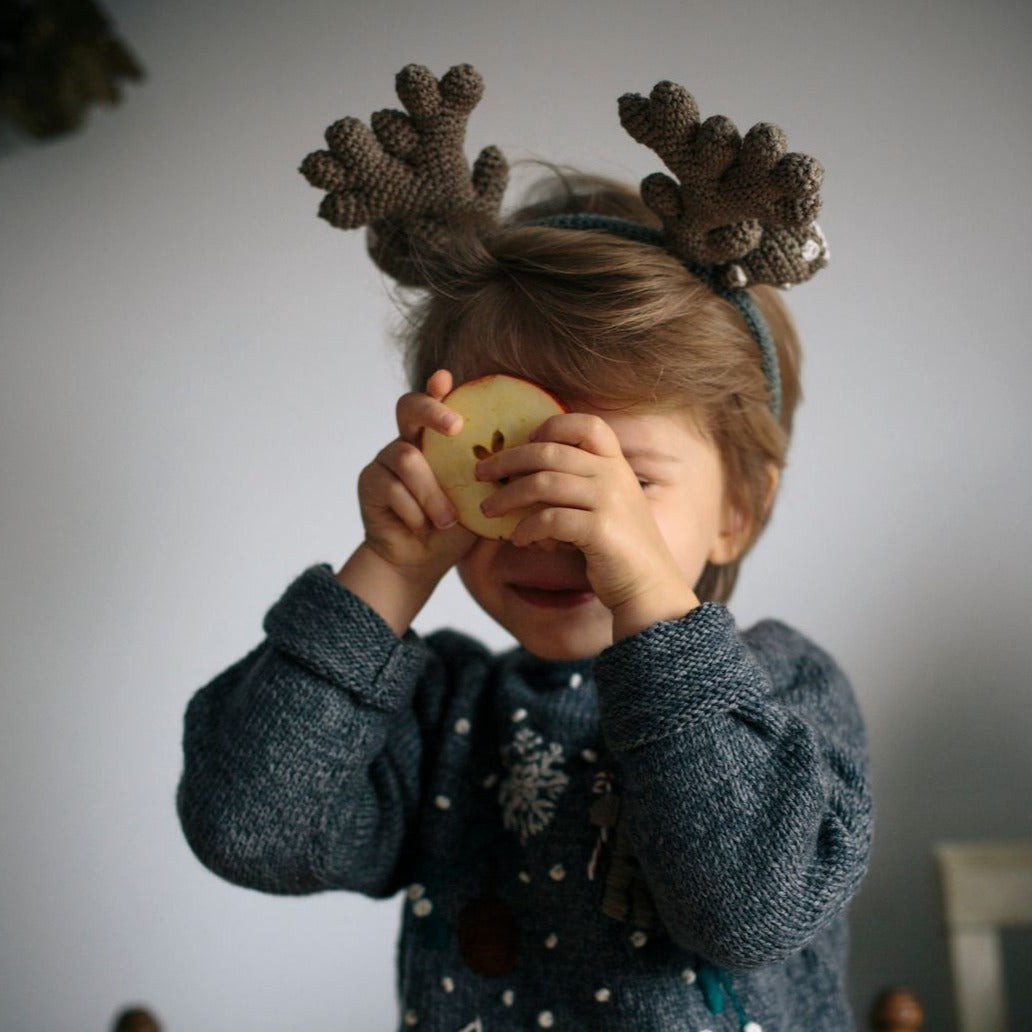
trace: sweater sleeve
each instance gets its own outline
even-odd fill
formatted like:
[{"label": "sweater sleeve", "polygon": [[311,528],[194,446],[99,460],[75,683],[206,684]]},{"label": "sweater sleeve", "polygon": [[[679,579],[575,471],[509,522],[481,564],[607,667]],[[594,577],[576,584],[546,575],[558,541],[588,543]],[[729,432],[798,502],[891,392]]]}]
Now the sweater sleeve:
[{"label": "sweater sleeve", "polygon": [[413,633],[399,640],[375,612],[339,585],[327,565],[305,570],[270,610],[264,621],[265,641],[198,692],[187,707],[184,729],[184,767],[177,798],[181,824],[193,851],[209,869],[235,883],[269,892],[298,894],[345,887],[377,896],[392,894],[404,878],[406,835],[417,806],[422,752],[421,733],[410,703],[428,660],[428,650]]},{"label": "sweater sleeve", "polygon": [[806,946],[845,906],[864,876],[871,842],[872,815],[863,724],[847,680],[829,656],[783,624],[765,622],[743,637],[724,606],[708,603],[681,620],[663,622],[606,650],[596,664],[603,730],[622,780],[622,807],[633,846],[664,923],[675,941],[723,967],[742,970],[775,962]]}]

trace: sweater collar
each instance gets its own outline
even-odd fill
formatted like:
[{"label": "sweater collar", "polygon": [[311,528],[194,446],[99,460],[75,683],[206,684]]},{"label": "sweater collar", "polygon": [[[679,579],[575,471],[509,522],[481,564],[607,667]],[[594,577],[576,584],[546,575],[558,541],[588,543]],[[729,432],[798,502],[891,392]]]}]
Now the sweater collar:
[{"label": "sweater collar", "polygon": [[524,649],[518,647],[514,652],[516,666],[526,680],[539,689],[559,689],[568,687],[579,688],[591,679],[594,662],[592,658],[569,660],[548,660],[535,656]]}]

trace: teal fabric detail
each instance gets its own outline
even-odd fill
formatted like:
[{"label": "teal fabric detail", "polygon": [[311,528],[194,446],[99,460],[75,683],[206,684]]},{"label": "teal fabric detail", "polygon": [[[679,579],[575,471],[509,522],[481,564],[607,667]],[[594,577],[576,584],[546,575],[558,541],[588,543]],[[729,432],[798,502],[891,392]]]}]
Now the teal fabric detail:
[{"label": "teal fabric detail", "polygon": [[708,964],[704,964],[699,967],[697,974],[698,982],[707,1007],[712,1014],[719,1015],[723,1013],[725,1002],[722,978],[723,973],[720,969]]},{"label": "teal fabric detail", "polygon": [[[747,290],[725,287],[715,282],[713,268],[683,261],[686,268],[709,286],[711,290],[738,309],[760,350],[762,369],[768,385],[770,410],[777,419],[780,415],[782,398],[781,378],[776,346],[773,336],[759,307]],[[534,220],[529,224],[557,228],[602,230],[631,240],[666,249],[665,235],[660,229],[617,217],[586,213],[556,215]]]},{"label": "teal fabric detail", "polygon": [[731,975],[723,969],[704,962],[699,967],[696,973],[701,992],[707,1007],[713,1015],[720,1015],[724,1012],[726,1003],[730,1003],[742,1028],[748,1023],[748,1018],[734,991]]}]

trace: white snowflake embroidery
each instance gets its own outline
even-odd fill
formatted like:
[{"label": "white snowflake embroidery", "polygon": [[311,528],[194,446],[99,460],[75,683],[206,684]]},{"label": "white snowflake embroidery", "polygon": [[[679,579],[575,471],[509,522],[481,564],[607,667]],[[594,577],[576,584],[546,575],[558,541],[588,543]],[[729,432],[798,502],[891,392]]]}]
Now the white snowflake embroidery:
[{"label": "white snowflake embroidery", "polygon": [[563,746],[553,742],[546,746],[541,735],[529,728],[525,727],[517,731],[511,743],[502,749],[502,760],[509,772],[499,787],[499,802],[502,808],[504,827],[519,834],[521,844],[525,845],[528,838],[541,832],[553,819],[556,802],[568,785],[569,777],[561,768],[565,760]]}]

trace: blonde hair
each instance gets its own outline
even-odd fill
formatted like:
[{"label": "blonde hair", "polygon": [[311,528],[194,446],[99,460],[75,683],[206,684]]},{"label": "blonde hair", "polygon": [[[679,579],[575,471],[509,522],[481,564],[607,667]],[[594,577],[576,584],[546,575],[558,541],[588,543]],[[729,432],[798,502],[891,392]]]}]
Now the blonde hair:
[{"label": "blonde hair", "polygon": [[[686,410],[719,450],[731,501],[748,516],[750,548],[766,523],[772,502],[770,470],[784,468],[795,406],[800,398],[798,340],[789,315],[775,289],[761,286],[751,290],[775,337],[781,370],[782,400],[779,419],[772,414],[758,346],[739,312],[662,249],[603,232],[532,225],[532,220],[551,214],[589,211],[657,224],[634,190],[608,180],[557,171],[532,200],[487,237],[461,233],[445,251],[424,256],[429,292],[412,304],[402,337],[411,384],[419,390],[439,367],[451,370],[458,383],[486,372],[508,372],[540,382],[563,398],[619,408],[643,406]],[[701,600],[728,601],[736,579],[741,556],[730,564],[706,567],[695,589]]]}]

